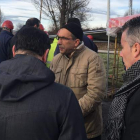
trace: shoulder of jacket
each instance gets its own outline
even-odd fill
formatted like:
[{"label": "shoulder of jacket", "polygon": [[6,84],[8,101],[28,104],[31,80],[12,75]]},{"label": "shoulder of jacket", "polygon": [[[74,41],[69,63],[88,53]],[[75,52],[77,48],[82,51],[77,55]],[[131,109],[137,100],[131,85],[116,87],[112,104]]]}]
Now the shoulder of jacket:
[{"label": "shoulder of jacket", "polygon": [[94,58],[99,57],[99,54],[92,50],[86,47],[86,48],[83,52],[84,54],[91,58]]},{"label": "shoulder of jacket", "polygon": [[58,55],[57,53],[57,55],[53,57],[52,63],[54,64],[55,63],[59,60],[61,59],[62,55],[60,52]]},{"label": "shoulder of jacket", "polygon": [[53,59],[56,60],[61,57],[62,57],[62,54],[60,53],[56,55],[55,55]]}]

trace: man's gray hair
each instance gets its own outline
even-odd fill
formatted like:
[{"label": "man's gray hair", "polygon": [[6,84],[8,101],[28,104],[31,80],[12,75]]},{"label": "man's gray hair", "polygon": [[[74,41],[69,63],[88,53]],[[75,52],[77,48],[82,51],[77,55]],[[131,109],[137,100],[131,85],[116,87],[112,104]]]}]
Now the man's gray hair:
[{"label": "man's gray hair", "polygon": [[140,16],[135,18],[134,18],[128,21],[124,24],[122,28],[122,32],[126,31],[126,40],[130,46],[131,47],[136,43],[140,43]]}]

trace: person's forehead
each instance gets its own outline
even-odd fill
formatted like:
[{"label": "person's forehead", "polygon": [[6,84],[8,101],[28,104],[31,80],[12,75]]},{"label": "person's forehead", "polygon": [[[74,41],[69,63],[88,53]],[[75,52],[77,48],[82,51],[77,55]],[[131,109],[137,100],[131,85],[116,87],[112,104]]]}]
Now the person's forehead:
[{"label": "person's forehead", "polygon": [[60,36],[70,36],[71,34],[71,32],[64,28],[60,29],[60,30],[58,34]]}]

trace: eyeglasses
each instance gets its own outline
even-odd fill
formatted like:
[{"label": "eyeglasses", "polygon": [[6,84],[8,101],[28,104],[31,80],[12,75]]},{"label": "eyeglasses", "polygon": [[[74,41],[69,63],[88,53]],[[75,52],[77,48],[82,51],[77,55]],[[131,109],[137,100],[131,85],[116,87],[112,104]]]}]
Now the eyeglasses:
[{"label": "eyeglasses", "polygon": [[73,40],[75,39],[64,37],[62,37],[56,36],[56,39],[59,40],[59,39],[62,40]]}]

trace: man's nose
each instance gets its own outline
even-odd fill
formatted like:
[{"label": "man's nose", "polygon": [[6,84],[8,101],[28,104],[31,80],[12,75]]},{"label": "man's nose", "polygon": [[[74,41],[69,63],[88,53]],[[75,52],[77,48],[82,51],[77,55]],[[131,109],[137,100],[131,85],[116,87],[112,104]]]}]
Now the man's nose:
[{"label": "man's nose", "polygon": [[60,37],[57,43],[58,45],[61,44],[62,40],[61,41]]}]

